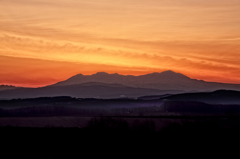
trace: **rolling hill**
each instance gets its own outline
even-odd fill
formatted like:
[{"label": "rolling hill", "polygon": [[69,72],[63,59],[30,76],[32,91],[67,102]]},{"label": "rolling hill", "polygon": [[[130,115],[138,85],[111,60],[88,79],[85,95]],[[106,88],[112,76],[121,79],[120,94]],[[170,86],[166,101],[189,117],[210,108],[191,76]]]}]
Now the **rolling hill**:
[{"label": "rolling hill", "polygon": [[140,88],[130,87],[118,84],[111,84],[92,82],[87,83],[77,84],[72,85],[58,86],[50,86],[38,88],[20,88],[13,90],[8,90],[0,91],[0,99],[26,98],[46,97],[63,96],[68,96],[80,98],[123,98],[130,97],[132,98],[141,96],[146,95],[152,95],[159,94],[172,93],[177,91],[171,90],[160,90],[156,89]]},{"label": "rolling hill", "polygon": [[184,93],[180,94],[170,95],[166,97],[160,98],[163,99],[165,101],[193,101],[202,102],[210,104],[240,104],[240,93],[239,91],[227,90],[215,90],[217,91],[210,92],[206,92],[188,93]]}]

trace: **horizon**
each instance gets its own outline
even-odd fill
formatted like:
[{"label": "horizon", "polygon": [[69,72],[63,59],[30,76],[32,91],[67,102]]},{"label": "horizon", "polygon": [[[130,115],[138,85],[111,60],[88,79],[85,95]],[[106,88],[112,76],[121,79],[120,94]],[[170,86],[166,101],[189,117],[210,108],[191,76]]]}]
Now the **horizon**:
[{"label": "horizon", "polygon": [[168,70],[173,70],[194,79],[214,82],[240,84],[240,56],[240,22],[239,18],[240,10],[240,0],[181,0],[163,0],[159,1],[149,0],[122,0],[118,1],[110,0],[69,1],[65,0],[58,1],[42,0],[0,0],[0,18],[0,84],[20,86],[37,87],[49,85],[66,79],[77,74],[89,75],[98,72],[116,73],[126,75],[141,75]]},{"label": "horizon", "polygon": [[[158,72],[154,72],[143,74],[132,75],[126,74],[120,74],[115,72],[115,73],[102,72],[98,72],[90,74],[85,74],[79,73],[69,77],[63,80],[59,81],[57,81],[54,83],[49,84],[45,85],[42,85],[38,86],[40,85],[34,86],[22,85],[0,84],[0,86],[11,86],[16,87],[33,88],[39,88],[47,86],[50,86],[56,84],[60,82],[65,81],[75,76],[81,75],[86,76],[90,76],[102,73],[110,75],[117,75],[115,74],[122,76],[132,76],[137,77],[147,75],[158,73],[159,74],[166,72],[170,72],[175,74],[179,74],[187,77],[193,80],[197,80],[206,82],[210,82],[226,84],[239,84],[237,83],[228,83],[220,82],[208,81],[200,79],[195,79],[185,75],[181,73],[170,70],[164,70],[166,71]],[[88,83],[87,81],[86,83]]]}]

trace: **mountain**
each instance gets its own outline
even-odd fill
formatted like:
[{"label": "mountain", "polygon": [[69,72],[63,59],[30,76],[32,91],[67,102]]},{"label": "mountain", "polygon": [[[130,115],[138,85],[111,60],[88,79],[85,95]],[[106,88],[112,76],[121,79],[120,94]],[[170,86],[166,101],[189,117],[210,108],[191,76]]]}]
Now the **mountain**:
[{"label": "mountain", "polygon": [[8,86],[1,86],[2,90],[0,90],[0,99],[25,98],[45,97],[62,96],[68,96],[80,98],[113,98],[138,97],[145,96],[144,99],[150,99],[159,97],[163,95],[170,94],[176,94],[190,92],[208,92],[217,90],[221,89],[230,90],[236,90],[240,91],[240,85],[236,84],[227,84],[221,83],[207,82],[200,80],[192,79],[182,74],[171,71],[165,71],[160,73],[153,73],[139,76],[114,74],[110,74],[103,72],[99,72],[95,74],[91,75],[85,75],[79,74],[72,77],[64,81],[59,82],[55,84],[44,87],[38,88],[23,88]]},{"label": "mountain", "polygon": [[154,73],[143,75],[138,76],[128,75],[121,75],[116,73],[114,74],[110,74],[103,72],[99,72],[95,74],[91,75],[85,75],[79,74],[74,76],[70,78],[65,81],[57,82],[59,83],[54,84],[54,86],[71,85],[75,84],[79,84],[87,82],[92,82],[111,83],[116,83],[125,85],[130,86],[138,86],[142,84],[149,84],[153,83],[154,84],[174,82],[182,82],[190,79],[190,78],[186,76],[179,73],[175,73],[175,72],[169,70],[161,73]]},{"label": "mountain", "polygon": [[182,74],[174,72],[170,70],[169,71],[165,71],[160,73],[154,73],[143,75],[138,76],[128,75],[110,74],[103,72],[99,72],[95,74],[91,75],[85,75],[79,74],[72,77],[64,81],[59,82],[51,86],[64,86],[69,85],[80,84],[88,82],[97,82],[111,84],[120,84],[131,87],[147,88],[163,90],[176,90],[196,92],[199,91],[212,91],[221,89],[236,90],[240,90],[240,85],[236,84],[230,84],[210,82],[206,82],[201,80],[192,79]]},{"label": "mountain", "polygon": [[137,97],[145,95],[154,95],[177,92],[173,90],[160,90],[156,89],[140,88],[130,87],[118,84],[110,84],[94,82],[87,82],[89,83],[76,84],[72,85],[56,86],[50,86],[38,88],[21,88],[13,90],[8,90],[0,91],[0,99],[24,98],[48,97],[61,96],[68,96],[80,98],[120,98],[133,97]]},{"label": "mountain", "polygon": [[7,90],[16,89],[17,87],[10,85],[0,85],[0,91],[5,90]]}]

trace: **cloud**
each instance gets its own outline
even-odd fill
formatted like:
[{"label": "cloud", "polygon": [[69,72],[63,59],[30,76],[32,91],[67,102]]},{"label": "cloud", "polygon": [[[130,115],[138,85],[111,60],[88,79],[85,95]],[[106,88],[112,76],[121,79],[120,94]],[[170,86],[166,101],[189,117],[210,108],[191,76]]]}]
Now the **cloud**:
[{"label": "cloud", "polygon": [[[124,40],[107,40],[101,39],[106,42],[94,44],[80,43],[64,43],[49,41],[41,41],[29,38],[6,36],[1,39],[1,43],[5,46],[5,49],[0,50],[0,54],[16,57],[24,57],[49,60],[71,62],[80,63],[105,64],[113,66],[128,67],[142,67],[152,69],[172,69],[185,70],[189,68],[193,70],[217,71],[222,72],[232,70],[238,70],[239,66],[238,62],[239,58],[235,52],[239,47],[235,45],[229,45],[206,43],[193,41],[177,42],[176,41],[170,42],[152,42]],[[127,48],[123,45],[121,44],[127,44]],[[158,48],[163,50],[160,53]],[[222,51],[224,48],[227,54]],[[235,47],[236,49],[232,50],[230,49]],[[136,49],[138,45],[140,49]],[[148,49],[144,50],[144,48],[152,48]]]},{"label": "cloud", "polygon": [[36,87],[48,85],[64,80],[72,76],[80,73],[85,74],[92,74],[98,72],[103,72],[103,71],[111,73],[115,73],[117,72],[121,74],[144,74],[150,71],[159,71],[153,69],[149,70],[143,67],[127,67],[102,64],[90,63],[83,63],[65,62],[59,61],[43,60],[30,58],[14,57],[4,56],[0,56],[0,84],[9,84],[19,86],[27,86]]},{"label": "cloud", "polygon": [[[178,70],[179,72],[186,73],[194,77],[200,77],[199,72],[211,75],[220,78],[220,74],[226,75],[227,72],[238,72],[240,67],[238,54],[240,50],[239,42],[240,32],[239,10],[240,4],[238,0],[221,0],[217,1],[213,0],[184,0],[180,2],[179,0],[163,0],[159,1],[153,0],[141,0],[135,1],[123,0],[119,1],[107,0],[71,1],[63,0],[59,1],[39,0],[10,0],[12,1],[2,0],[0,3],[0,41],[1,45],[0,52],[0,56],[8,56],[12,58],[19,58],[18,63],[24,64],[22,58],[29,58],[37,60],[52,61],[52,63],[70,63],[71,67],[75,64],[84,68],[83,70],[75,69],[73,70],[92,72],[99,70],[97,66],[101,66],[102,70],[114,71],[113,67],[117,68],[123,72],[148,72],[169,69]],[[53,66],[50,62],[44,65],[44,69],[40,71],[44,75],[50,75],[43,70],[49,69]],[[18,73],[14,69],[8,68],[12,74]],[[38,68],[31,66],[35,72]],[[66,68],[73,69],[66,65]],[[2,58],[0,63],[4,63]],[[225,78],[221,77],[221,81]]]}]

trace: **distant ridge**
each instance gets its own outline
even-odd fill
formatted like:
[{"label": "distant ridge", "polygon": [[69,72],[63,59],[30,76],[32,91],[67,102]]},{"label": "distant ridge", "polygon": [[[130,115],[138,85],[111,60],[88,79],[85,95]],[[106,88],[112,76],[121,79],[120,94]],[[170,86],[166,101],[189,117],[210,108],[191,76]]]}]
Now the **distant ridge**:
[{"label": "distant ridge", "polygon": [[17,88],[19,88],[11,85],[0,85],[0,91],[4,90],[8,90]]},{"label": "distant ridge", "polygon": [[143,96],[147,96],[146,98],[156,98],[160,96],[168,94],[172,94],[200,92],[209,92],[222,89],[227,90],[233,90],[240,91],[240,85],[236,84],[228,84],[211,82],[207,82],[200,80],[192,79],[180,73],[177,73],[169,70],[160,73],[156,72],[139,76],[114,74],[110,74],[103,72],[99,72],[95,74],[91,75],[85,75],[79,74],[75,75],[64,81],[59,82],[55,84],[44,87],[36,88],[21,88],[10,86],[1,86],[2,90],[0,90],[0,99],[25,98],[45,97],[62,96],[68,96],[80,98],[120,98],[124,97],[135,98]]},{"label": "distant ridge", "polygon": [[173,95],[165,96],[167,97],[163,97],[160,99],[164,99],[168,101],[178,101],[176,102],[183,101],[195,101],[202,102],[210,104],[240,104],[240,91],[228,90],[215,90],[217,91],[209,92],[203,92],[189,93],[185,93]]},{"label": "distant ridge", "polygon": [[131,87],[146,88],[156,89],[163,90],[178,90],[194,92],[201,91],[212,91],[221,89],[238,90],[240,91],[240,85],[236,84],[231,84],[211,82],[206,82],[202,80],[200,80],[192,79],[180,73],[177,73],[173,71],[169,70],[161,72],[160,73],[156,72],[148,74],[136,76],[130,75],[121,75],[116,73],[114,74],[109,74],[105,72],[99,72],[95,74],[89,75],[85,75],[79,74],[75,75],[64,81],[59,82],[51,86],[64,86],[69,85],[80,84],[90,82],[97,82],[109,84],[119,84]]},{"label": "distant ridge", "polygon": [[137,86],[141,83],[144,84],[155,83],[164,82],[166,83],[172,81],[181,81],[190,79],[190,78],[182,74],[173,72],[174,71],[169,70],[160,73],[156,72],[148,74],[136,76],[132,75],[121,75],[116,73],[112,74],[109,74],[105,72],[97,72],[96,74],[88,75],[76,74],[78,75],[73,76],[68,79],[64,81],[59,82],[53,85],[54,86],[59,86],[68,85],[79,84],[88,82],[92,82],[111,83],[116,83],[125,85],[130,86]]},{"label": "distant ridge", "polygon": [[124,98],[135,98],[140,96],[149,95],[155,95],[162,94],[179,92],[180,91],[172,90],[162,90],[146,88],[138,88],[126,86],[119,84],[110,84],[95,82],[88,82],[86,83],[69,85],[61,86],[52,86],[37,88],[23,88],[12,90],[6,90],[0,91],[0,99],[28,98],[45,97],[66,96],[68,96],[80,98]]}]

